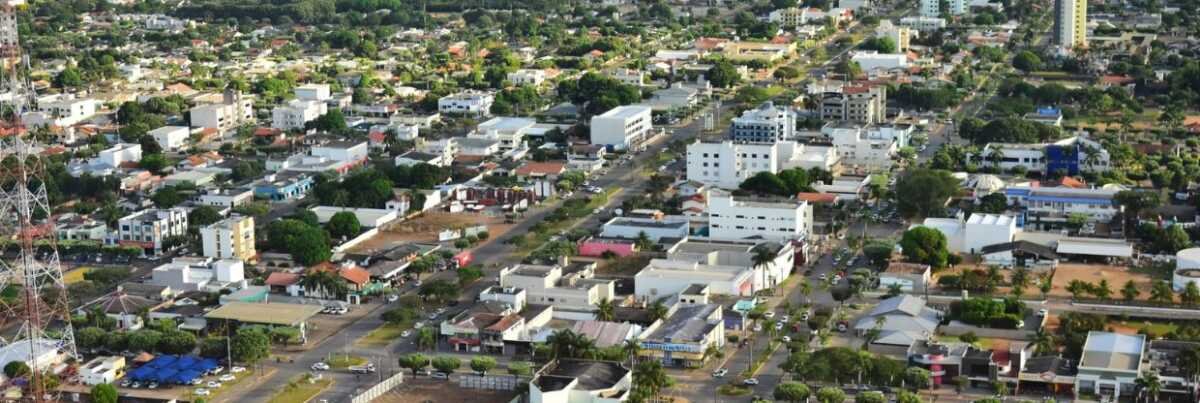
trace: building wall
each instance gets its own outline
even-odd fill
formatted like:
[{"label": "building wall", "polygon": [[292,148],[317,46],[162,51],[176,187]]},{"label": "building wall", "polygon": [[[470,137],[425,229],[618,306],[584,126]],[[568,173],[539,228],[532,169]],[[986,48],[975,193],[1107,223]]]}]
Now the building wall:
[{"label": "building wall", "polygon": [[[596,116],[591,119],[590,138],[592,144],[604,145],[619,150],[624,150],[647,137],[652,127],[651,114],[652,108],[645,106],[620,106],[601,115]],[[633,107],[636,112],[628,116],[615,116]]]},{"label": "building wall", "polygon": [[758,205],[749,205],[736,201],[732,196],[718,195],[710,197],[709,208],[710,236],[715,239],[741,239],[755,237],[778,241],[800,239],[812,233],[812,206],[806,202],[798,202],[793,206],[781,204],[777,206],[766,207]]}]

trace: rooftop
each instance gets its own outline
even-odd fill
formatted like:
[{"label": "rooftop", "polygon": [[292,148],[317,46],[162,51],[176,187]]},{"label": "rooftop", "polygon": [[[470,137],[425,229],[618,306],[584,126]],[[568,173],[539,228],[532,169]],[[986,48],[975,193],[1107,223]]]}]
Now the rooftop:
[{"label": "rooftop", "polygon": [[1088,337],[1084,345],[1080,366],[1092,369],[1128,371],[1137,372],[1143,355],[1146,339],[1145,335],[1128,335],[1106,332],[1093,331],[1088,333]]},{"label": "rooftop", "polygon": [[294,326],[306,321],[320,312],[323,308],[319,305],[308,305],[281,303],[258,303],[230,302],[210,312],[205,317],[211,319],[223,319],[249,323],[282,325],[283,326]]},{"label": "rooftop", "polygon": [[555,391],[562,390],[573,381],[578,381],[577,388],[581,390],[599,390],[612,388],[631,372],[618,362],[602,361],[559,360],[551,364],[553,368],[542,373],[534,382],[541,391]]},{"label": "rooftop", "polygon": [[715,311],[721,308],[719,305],[707,304],[705,305],[680,305],[673,314],[663,320],[660,326],[653,330],[651,334],[643,338],[644,341],[662,341],[674,343],[699,342],[711,331],[714,326],[721,326],[721,323],[709,323],[707,318]]}]

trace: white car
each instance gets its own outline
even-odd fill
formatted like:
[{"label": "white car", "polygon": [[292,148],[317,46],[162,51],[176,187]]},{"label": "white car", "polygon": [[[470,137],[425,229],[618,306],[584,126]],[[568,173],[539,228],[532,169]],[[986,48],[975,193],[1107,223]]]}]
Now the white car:
[{"label": "white car", "polygon": [[194,391],[195,396],[196,395],[201,396],[207,396],[211,394],[211,392],[207,389],[203,388],[199,388]]},{"label": "white car", "polygon": [[781,317],[780,321],[785,323],[790,322],[790,318],[791,319],[789,315],[785,315]]},{"label": "white car", "polygon": [[231,374],[227,374],[219,377],[218,380],[222,382],[229,382],[234,380],[237,378],[233,375]]},{"label": "white car", "polygon": [[768,311],[764,313],[764,317],[768,319],[770,319],[774,318],[776,314],[775,313],[774,311]]},{"label": "white car", "polygon": [[785,343],[791,343],[792,340],[791,340],[790,336],[786,336],[786,335],[782,337],[782,341]]},{"label": "white car", "polygon": [[761,332],[762,330],[762,325],[760,324],[755,324],[754,328],[752,329],[756,332]]},{"label": "white car", "polygon": [[213,389],[219,388],[221,385],[221,383],[216,381],[209,381],[206,385],[208,388]]},{"label": "white car", "polygon": [[402,338],[406,338],[410,336],[412,332],[410,331],[412,330],[405,330],[401,333],[400,337]]},{"label": "white car", "polygon": [[712,376],[716,378],[721,378],[725,376],[728,372],[728,368],[720,368],[714,371],[713,370]]},{"label": "white car", "polygon": [[743,381],[744,386],[745,385],[750,386],[758,385],[759,381],[755,378],[748,378]]},{"label": "white car", "polygon": [[776,322],[774,326],[775,330],[778,331],[782,330],[784,326],[784,323],[780,322]]},{"label": "white car", "polygon": [[398,301],[399,297],[398,296],[393,294],[394,295],[389,295],[387,298],[387,302],[394,302]]},{"label": "white car", "polygon": [[326,363],[322,362],[317,362],[317,363],[312,364],[311,369],[315,371],[322,371],[329,370],[330,366]]},{"label": "white car", "polygon": [[1040,309],[1038,312],[1038,316],[1040,317],[1044,317],[1048,316],[1049,311],[1046,309]]},{"label": "white car", "polygon": [[238,366],[235,366],[231,368],[231,372],[237,374],[235,373],[240,373],[246,371],[246,368]]}]

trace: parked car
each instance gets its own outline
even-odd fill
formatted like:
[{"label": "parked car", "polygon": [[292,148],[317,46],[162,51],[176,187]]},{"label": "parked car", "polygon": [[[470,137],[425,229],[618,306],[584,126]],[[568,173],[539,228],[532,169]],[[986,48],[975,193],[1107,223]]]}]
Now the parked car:
[{"label": "parked car", "polygon": [[231,372],[237,374],[235,373],[240,373],[246,371],[246,368],[238,366],[235,366],[231,368]]},{"label": "parked car", "polygon": [[149,389],[157,389],[159,386],[160,385],[156,382],[152,382],[147,385],[148,390]]},{"label": "parked car", "polygon": [[788,335],[787,337],[786,335],[782,337],[782,341],[785,343],[791,343],[792,339]]},{"label": "parked car", "polygon": [[773,311],[766,311],[763,316],[768,319],[771,319],[775,317],[776,313]]},{"label": "parked car", "polygon": [[410,336],[412,332],[410,331],[412,330],[405,330],[401,333],[400,337],[402,338],[406,338]]},{"label": "parked car", "polygon": [[312,365],[311,368],[314,371],[323,371],[328,370],[331,368],[330,367],[327,363],[323,362],[317,362]]},{"label": "parked car", "polygon": [[213,389],[219,388],[221,385],[221,383],[217,381],[208,381],[206,385],[208,388]]},{"label": "parked car", "polygon": [[1048,312],[1049,313],[1047,309],[1040,309],[1038,312],[1038,316],[1040,317],[1044,317],[1048,316]]},{"label": "parked car", "polygon": [[397,295],[393,294],[387,296],[387,302],[394,302],[398,301],[399,297]]},{"label": "parked car", "polygon": [[450,379],[449,378],[449,374],[442,372],[436,372],[431,375],[431,378],[435,379],[446,380]]},{"label": "parked car", "polygon": [[375,373],[376,369],[373,363],[368,362],[367,364],[361,365],[352,366],[348,368],[350,372],[357,374]]},{"label": "parked car", "polygon": [[201,396],[207,396],[211,394],[211,392],[207,389],[203,388],[199,388],[194,391],[195,396],[196,395]]},{"label": "parked car", "polygon": [[743,385],[751,386],[758,385],[759,381],[755,378],[748,378],[743,381]]},{"label": "parked car", "polygon": [[728,368],[720,368],[714,371],[713,370],[712,376],[716,378],[721,378],[725,376],[728,372]]}]

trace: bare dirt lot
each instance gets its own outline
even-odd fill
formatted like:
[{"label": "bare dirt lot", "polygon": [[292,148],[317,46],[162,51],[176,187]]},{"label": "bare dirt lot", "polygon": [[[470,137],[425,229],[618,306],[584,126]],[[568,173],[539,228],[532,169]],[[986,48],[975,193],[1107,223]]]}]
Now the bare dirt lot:
[{"label": "bare dirt lot", "polygon": [[1125,266],[1120,266],[1096,264],[1060,263],[1055,272],[1053,280],[1053,288],[1049,295],[1064,297],[1072,296],[1066,289],[1067,285],[1073,280],[1077,280],[1087,283],[1094,284],[1098,283],[1103,279],[1107,281],[1114,297],[1120,298],[1119,291],[1128,281],[1132,280],[1141,293],[1138,299],[1145,299],[1149,297],[1151,286],[1154,279],[1148,275],[1131,271]]},{"label": "bare dirt lot", "polygon": [[515,391],[490,391],[462,388],[454,381],[447,382],[443,381],[431,380],[424,378],[410,380],[406,378],[405,382],[382,396],[373,400],[373,403],[422,403],[426,402],[441,403],[449,403],[460,402],[464,403],[487,402],[509,402],[518,395]]},{"label": "bare dirt lot", "polygon": [[438,243],[438,232],[447,229],[458,229],[478,225],[485,225],[490,238],[495,238],[510,230],[514,224],[506,224],[503,215],[490,216],[486,214],[476,213],[461,213],[429,212],[413,219],[384,226],[377,235],[355,246],[350,253],[365,253],[385,249],[398,243],[411,242]]}]

